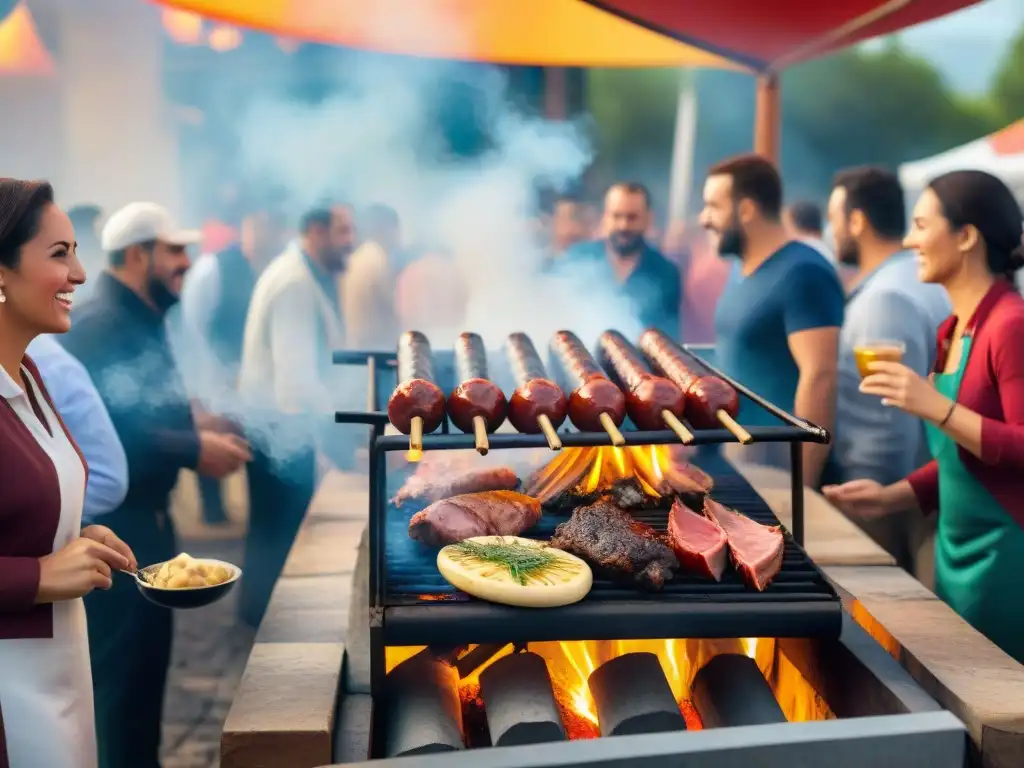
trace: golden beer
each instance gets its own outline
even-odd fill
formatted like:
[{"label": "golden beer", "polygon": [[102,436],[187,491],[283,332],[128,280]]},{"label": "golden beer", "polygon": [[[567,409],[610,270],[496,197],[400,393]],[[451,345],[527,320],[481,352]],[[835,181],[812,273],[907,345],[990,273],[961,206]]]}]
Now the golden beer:
[{"label": "golden beer", "polygon": [[902,342],[894,341],[878,341],[855,345],[854,350],[855,359],[861,379],[871,374],[870,364],[877,361],[894,362],[901,362],[906,347]]}]

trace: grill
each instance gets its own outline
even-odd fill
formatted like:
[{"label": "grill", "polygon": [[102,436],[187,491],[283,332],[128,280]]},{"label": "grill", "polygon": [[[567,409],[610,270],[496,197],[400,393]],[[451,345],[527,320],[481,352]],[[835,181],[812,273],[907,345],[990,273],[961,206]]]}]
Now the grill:
[{"label": "grill", "polygon": [[[552,612],[510,608],[477,601],[455,591],[437,572],[434,553],[407,536],[408,519],[423,506],[410,504],[386,510],[385,541],[386,579],[383,605],[387,612],[384,636],[388,644],[444,643],[451,639],[451,622],[458,622],[459,637],[472,642],[591,639],[607,633],[609,619],[628,620],[632,637],[733,637],[743,635],[802,636],[838,634],[841,610],[836,593],[804,552],[791,538],[787,538],[782,569],[764,593],[752,592],[730,568],[719,584],[681,571],[657,593],[645,593],[595,575],[594,587],[582,602]],[[719,502],[741,510],[762,524],[778,525],[776,517],[748,483],[721,457],[705,450],[693,463],[715,478],[714,496]],[[667,524],[667,511],[657,509],[631,512],[634,517],[663,532]],[[558,523],[568,518],[547,515],[526,536],[541,539],[549,539]],[[405,476],[394,473],[389,479],[389,499],[399,487]]]},{"label": "grill", "polygon": [[[596,575],[590,594],[577,604],[549,610],[517,609],[476,600],[454,590],[438,573],[434,553],[408,537],[408,521],[424,504],[393,505],[389,502],[412,470],[387,470],[387,453],[407,450],[407,437],[383,435],[388,419],[378,394],[395,386],[395,354],[375,352],[336,352],[335,363],[367,366],[370,381],[367,412],[338,412],[338,423],[371,425],[369,545],[357,564],[346,668],[366,669],[369,690],[350,691],[339,705],[335,756],[342,763],[418,768],[468,765],[519,768],[591,765],[618,768],[685,764],[694,768],[811,765],[857,768],[896,765],[906,768],[962,768],[966,742],[964,726],[922,691],[898,664],[843,612],[837,594],[803,550],[802,442],[828,442],[827,432],[778,410],[687,351],[700,364],[733,385],[741,397],[776,417],[777,426],[746,428],[755,441],[791,443],[793,533],[786,532],[782,569],[764,592],[750,591],[730,569],[718,584],[680,571],[659,593],[644,593]],[[699,450],[692,462],[714,478],[713,498],[763,524],[778,525],[768,505],[716,450],[717,444],[736,440],[727,430],[692,430]],[[446,421],[437,433],[423,437],[424,451],[474,448],[474,436],[454,432]],[[490,450],[547,449],[543,435],[490,434]],[[626,423],[622,429],[627,445],[644,446],[677,443],[671,431],[639,432]],[[564,431],[559,434],[566,448],[610,446],[607,434]],[[634,517],[662,532],[667,526],[667,509],[629,510]],[[451,391],[451,354],[434,352],[439,386]],[[525,535],[546,540],[565,517],[551,514]],[[491,359],[492,379],[508,392],[508,379]]]},{"label": "grill", "polygon": [[[388,501],[406,477],[404,472],[387,473],[387,453],[407,450],[407,437],[383,434],[389,418],[381,409],[381,392],[389,392],[396,384],[394,353],[351,351],[334,353],[334,364],[366,366],[368,375],[368,411],[336,413],[337,423],[370,425],[369,620],[371,633],[371,675],[375,691],[384,681],[383,647],[394,645],[476,643],[603,638],[624,622],[634,637],[838,636],[842,610],[838,596],[803,551],[803,487],[800,445],[804,442],[829,442],[827,431],[779,410],[687,349],[681,348],[695,363],[731,384],[743,400],[773,416],[778,426],[749,427],[753,441],[791,443],[793,532],[787,532],[783,568],[769,588],[761,593],[746,589],[732,572],[718,584],[681,573],[662,591],[648,595],[597,578],[591,594],[578,604],[549,611],[517,609],[474,600],[454,592],[437,572],[433,554],[408,538],[407,524],[417,507],[392,508]],[[712,447],[737,439],[725,429],[693,430],[693,444],[702,447],[697,463],[715,479],[715,498],[764,523],[779,524],[767,505]],[[474,436],[454,432],[446,419],[436,433],[424,436],[423,450],[472,449]],[[491,451],[521,448],[547,448],[544,436],[500,432],[490,436]],[[626,422],[622,431],[628,445],[677,444],[679,438],[671,431],[636,431]],[[608,446],[611,440],[607,434],[566,431],[560,434],[565,447]],[[437,382],[445,392],[454,388],[452,352],[434,352]],[[500,361],[501,355],[490,355],[492,380],[510,390],[511,373]],[[633,515],[664,531],[667,512],[663,509]],[[548,517],[531,536],[548,536],[560,518]],[[548,366],[556,379],[561,374],[555,366]]]}]

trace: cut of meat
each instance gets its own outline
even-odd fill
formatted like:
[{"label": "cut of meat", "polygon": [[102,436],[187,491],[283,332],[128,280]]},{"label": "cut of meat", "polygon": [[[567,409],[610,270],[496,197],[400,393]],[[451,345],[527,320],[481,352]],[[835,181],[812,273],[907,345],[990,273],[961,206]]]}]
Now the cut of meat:
[{"label": "cut of meat", "polygon": [[636,520],[630,515],[606,499],[601,499],[593,504],[576,509],[569,520],[558,526],[550,545],[581,557],[591,565],[613,576],[623,577],[646,589],[660,590],[678,567],[678,561],[670,548],[663,543],[655,530],[649,526]]},{"label": "cut of meat", "polygon": [[732,561],[746,584],[760,591],[764,590],[781,569],[784,550],[784,539],[780,527],[763,525],[742,514],[708,498],[704,507],[705,513],[723,528],[728,538],[728,547]]},{"label": "cut of meat", "polygon": [[431,546],[439,546],[459,542],[476,536],[515,536],[534,526],[541,517],[540,502],[516,491],[498,490],[456,496],[435,502],[411,517],[409,525],[409,537]]},{"label": "cut of meat", "polygon": [[722,527],[711,518],[694,512],[677,499],[673,504],[668,519],[668,533],[669,541],[683,568],[720,581],[728,561],[727,536]]},{"label": "cut of meat", "polygon": [[464,494],[500,490],[518,490],[520,483],[515,471],[507,467],[479,467],[464,469],[460,468],[445,472],[418,471],[409,477],[392,500],[392,504],[399,505],[412,500],[431,502]]},{"label": "cut of meat", "polygon": [[682,494],[708,494],[713,488],[713,479],[700,469],[679,456],[680,451],[673,447],[668,450],[669,459],[662,467],[662,484],[658,489],[663,495]]}]

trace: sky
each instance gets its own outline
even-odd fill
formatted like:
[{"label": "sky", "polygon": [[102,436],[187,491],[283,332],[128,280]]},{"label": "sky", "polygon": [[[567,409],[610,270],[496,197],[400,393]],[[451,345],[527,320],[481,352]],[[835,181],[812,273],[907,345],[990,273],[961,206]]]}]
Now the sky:
[{"label": "sky", "polygon": [[1005,49],[1024,24],[1024,0],[990,0],[986,2],[907,31],[900,36],[908,48],[932,61],[955,89],[967,93],[980,93],[985,91]]}]

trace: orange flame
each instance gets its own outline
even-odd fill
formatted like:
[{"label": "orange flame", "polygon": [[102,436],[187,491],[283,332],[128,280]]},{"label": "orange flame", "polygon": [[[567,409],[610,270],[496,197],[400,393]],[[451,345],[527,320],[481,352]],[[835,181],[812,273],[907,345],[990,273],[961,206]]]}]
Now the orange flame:
[{"label": "orange flame", "polygon": [[[741,653],[754,660],[771,686],[787,719],[792,722],[831,719],[835,717],[824,701],[793,664],[780,653],[774,638],[743,638],[739,639],[676,639],[543,642],[528,643],[528,650],[546,659],[557,702],[569,711],[563,713],[570,738],[591,738],[599,734],[597,710],[588,683],[591,674],[604,663],[621,655],[640,652],[654,653],[658,658],[673,693],[691,729],[700,728],[700,717],[689,703],[691,686],[696,673],[715,656],[727,653]],[[476,702],[479,697],[479,676],[492,664],[514,651],[510,643],[460,682],[463,702]],[[388,647],[386,651],[386,665],[388,672],[402,662],[422,651],[423,647]],[[575,728],[571,722],[575,717],[581,724]]]}]

